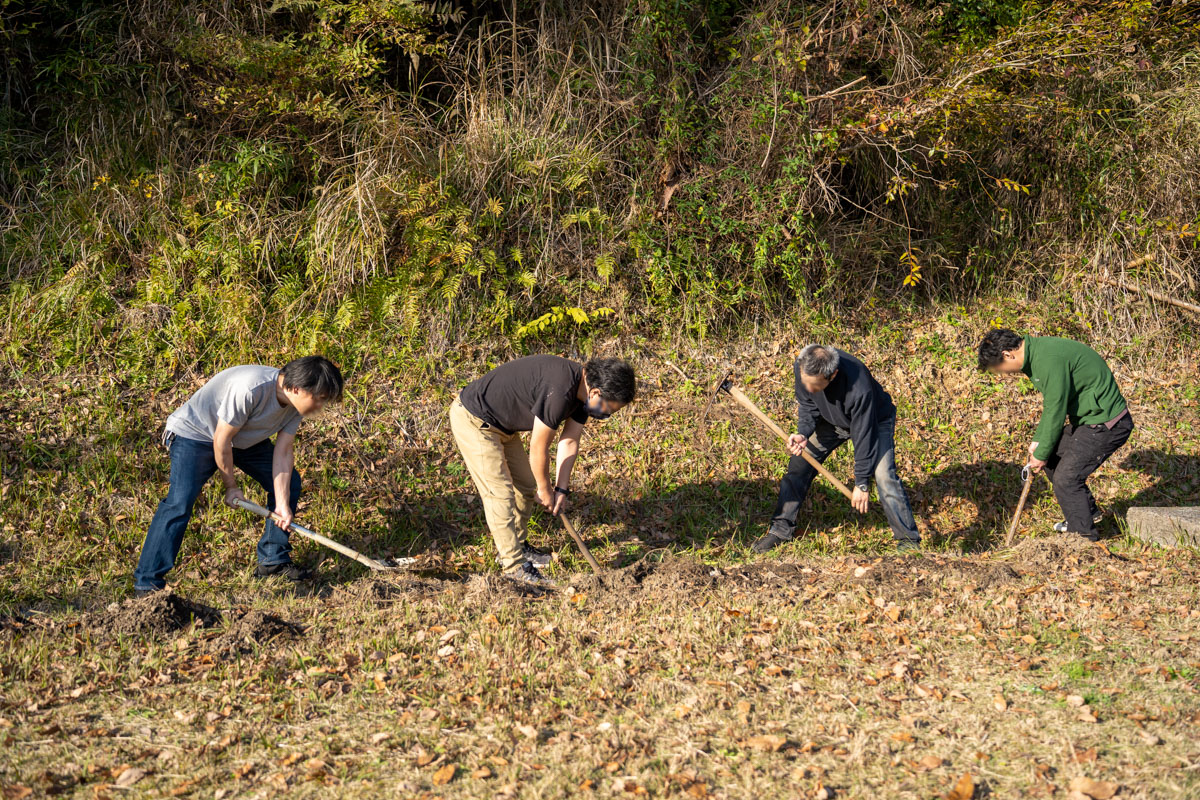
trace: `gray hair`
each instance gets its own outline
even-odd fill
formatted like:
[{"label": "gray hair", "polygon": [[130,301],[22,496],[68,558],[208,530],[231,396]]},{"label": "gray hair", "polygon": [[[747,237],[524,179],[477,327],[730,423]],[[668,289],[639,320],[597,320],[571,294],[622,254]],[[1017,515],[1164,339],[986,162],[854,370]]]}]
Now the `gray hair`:
[{"label": "gray hair", "polygon": [[797,359],[803,373],[814,376],[819,376],[828,380],[832,378],[839,366],[839,352],[831,346],[816,344],[809,344],[802,349]]}]

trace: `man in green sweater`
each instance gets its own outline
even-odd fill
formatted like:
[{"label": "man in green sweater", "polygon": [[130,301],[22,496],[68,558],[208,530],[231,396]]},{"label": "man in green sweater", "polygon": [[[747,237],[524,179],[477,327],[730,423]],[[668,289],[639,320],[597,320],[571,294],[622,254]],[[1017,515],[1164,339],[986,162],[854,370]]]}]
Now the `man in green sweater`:
[{"label": "man in green sweater", "polygon": [[1034,473],[1046,469],[1066,520],[1054,529],[1075,532],[1094,542],[1100,538],[1097,524],[1101,519],[1093,496],[1085,480],[1127,441],[1134,427],[1127,405],[1110,369],[1101,356],[1085,344],[1063,338],[1021,336],[1008,329],[993,329],[986,334],[978,348],[978,367],[1000,374],[1025,373],[1043,396],[1043,412],[1031,445],[1028,465]]}]

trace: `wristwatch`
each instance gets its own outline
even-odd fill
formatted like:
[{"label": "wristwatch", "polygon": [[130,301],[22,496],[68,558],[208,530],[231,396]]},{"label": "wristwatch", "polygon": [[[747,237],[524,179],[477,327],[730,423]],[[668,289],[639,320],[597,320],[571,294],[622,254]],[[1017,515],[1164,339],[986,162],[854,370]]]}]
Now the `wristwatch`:
[{"label": "wristwatch", "polygon": [[555,487],[554,492],[559,494],[563,494],[564,496],[568,496],[571,494],[571,490],[559,487]]},{"label": "wristwatch", "polygon": [[869,492],[869,484],[857,484],[855,488],[860,491],[865,493]]}]

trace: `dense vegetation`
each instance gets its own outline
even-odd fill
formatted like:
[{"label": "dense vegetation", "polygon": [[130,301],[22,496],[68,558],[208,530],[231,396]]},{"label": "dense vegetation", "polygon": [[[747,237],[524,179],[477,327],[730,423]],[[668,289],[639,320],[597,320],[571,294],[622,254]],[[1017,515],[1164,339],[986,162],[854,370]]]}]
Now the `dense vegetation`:
[{"label": "dense vegetation", "polygon": [[[145,380],[286,352],[321,350],[353,366],[373,359],[397,369],[407,351],[438,353],[464,340],[514,347],[566,345],[594,333],[686,331],[700,336],[771,318],[799,304],[828,312],[882,301],[966,298],[993,291],[1095,293],[1097,273],[1116,273],[1137,257],[1137,280],[1189,293],[1196,280],[1195,235],[1200,207],[1200,23],[1195,2],[953,0],[949,2],[675,2],[422,4],[404,0],[122,3],[5,0],[0,5],[0,45],[8,70],[0,117],[0,289],[8,357],[23,368],[106,360]],[[1111,320],[1111,301],[1091,295],[1072,310],[1081,326]]]}]

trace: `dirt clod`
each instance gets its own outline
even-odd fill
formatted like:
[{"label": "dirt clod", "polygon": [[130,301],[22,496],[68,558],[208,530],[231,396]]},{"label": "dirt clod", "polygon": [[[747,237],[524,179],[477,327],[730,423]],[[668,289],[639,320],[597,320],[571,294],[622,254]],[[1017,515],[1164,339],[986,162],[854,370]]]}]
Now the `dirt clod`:
[{"label": "dirt clod", "polygon": [[1066,566],[1085,566],[1113,562],[1120,559],[1102,546],[1088,541],[1074,532],[1049,537],[1023,540],[1014,549],[1013,564],[1022,569],[1054,569]]},{"label": "dirt clod", "polygon": [[302,628],[275,615],[257,609],[253,609],[239,614],[231,623],[225,632],[213,640],[213,649],[235,651],[249,650],[275,640],[296,638],[304,632]]},{"label": "dirt clod", "polygon": [[214,608],[188,600],[167,589],[145,597],[128,600],[114,607],[110,607],[94,615],[87,627],[99,635],[143,634],[158,635],[170,633],[186,627],[194,622],[201,627],[211,627],[221,622],[221,613]]},{"label": "dirt clod", "polygon": [[1009,564],[985,560],[977,561],[964,558],[899,556],[901,557],[886,557],[869,566],[861,576],[854,578],[854,582],[861,585],[898,590],[902,593],[914,596],[926,596],[930,594],[930,585],[943,581],[953,581],[973,584],[982,590],[1018,580],[1020,576]]}]

